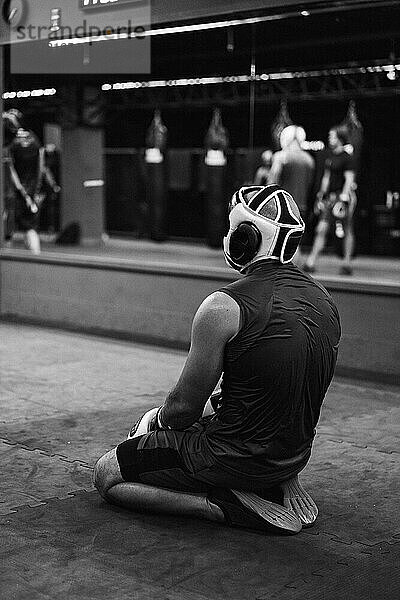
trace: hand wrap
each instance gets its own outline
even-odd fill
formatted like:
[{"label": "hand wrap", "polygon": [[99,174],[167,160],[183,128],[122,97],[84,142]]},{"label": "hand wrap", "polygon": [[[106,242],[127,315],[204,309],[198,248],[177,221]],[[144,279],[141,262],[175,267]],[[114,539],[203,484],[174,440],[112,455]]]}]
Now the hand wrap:
[{"label": "hand wrap", "polygon": [[146,434],[153,431],[164,429],[172,429],[165,425],[162,421],[160,414],[162,407],[155,407],[144,414],[133,426],[130,431],[128,435],[128,439],[135,438]]}]

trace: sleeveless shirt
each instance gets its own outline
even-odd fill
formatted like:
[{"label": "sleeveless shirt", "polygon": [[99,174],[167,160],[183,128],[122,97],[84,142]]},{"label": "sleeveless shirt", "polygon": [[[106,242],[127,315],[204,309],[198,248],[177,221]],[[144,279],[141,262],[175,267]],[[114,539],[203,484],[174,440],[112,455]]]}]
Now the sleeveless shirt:
[{"label": "sleeveless shirt", "polygon": [[297,474],[308,462],[322,403],[334,373],[341,330],[338,312],[330,295],[323,287],[291,263],[285,265],[275,261],[268,260],[253,264],[248,275],[218,290],[233,298],[240,307],[240,329],[236,336],[226,345],[224,357],[221,407],[205,428],[209,449],[215,459],[224,469],[259,480],[266,479],[272,483],[287,479]]}]

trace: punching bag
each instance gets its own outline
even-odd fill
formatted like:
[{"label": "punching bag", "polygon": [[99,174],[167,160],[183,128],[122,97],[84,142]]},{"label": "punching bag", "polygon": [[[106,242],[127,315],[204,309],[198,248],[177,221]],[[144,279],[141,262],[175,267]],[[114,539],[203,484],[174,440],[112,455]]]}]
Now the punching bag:
[{"label": "punching bag", "polygon": [[156,110],[151,124],[147,132],[146,139],[146,150],[145,154],[146,170],[146,192],[147,202],[149,209],[149,220],[150,238],[159,242],[167,240],[167,190],[166,171],[164,157],[164,153],[167,143],[167,129],[162,121],[160,111]]},{"label": "punching bag", "polygon": [[219,109],[215,109],[213,113],[212,120],[209,128],[205,137],[205,148],[206,152],[205,161],[207,173],[206,182],[206,222],[207,242],[210,247],[215,248],[220,248],[226,228],[226,200],[225,187],[226,165],[226,154],[229,144],[229,138],[227,130],[222,123],[221,114]]},{"label": "punching bag", "polygon": [[271,131],[273,143],[275,150],[281,150],[280,140],[280,136],[283,130],[288,126],[294,124],[289,115],[286,101],[281,101],[279,111],[275,119],[272,124]]},{"label": "punching bag", "polygon": [[363,127],[357,115],[355,102],[352,99],[349,104],[347,114],[341,125],[345,126],[348,130],[350,143],[353,147],[353,151],[356,173],[356,179],[358,179],[361,165],[361,156],[363,141]]}]

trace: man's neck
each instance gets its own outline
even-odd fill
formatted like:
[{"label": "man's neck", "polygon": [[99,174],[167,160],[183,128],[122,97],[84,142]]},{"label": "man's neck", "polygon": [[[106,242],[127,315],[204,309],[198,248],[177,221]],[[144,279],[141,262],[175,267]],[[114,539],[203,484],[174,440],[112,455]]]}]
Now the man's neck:
[{"label": "man's neck", "polygon": [[297,151],[301,150],[301,147],[299,143],[295,140],[293,140],[286,148],[286,150],[293,151]]},{"label": "man's neck", "polygon": [[339,154],[343,152],[344,151],[344,147],[341,145],[339,146],[337,146],[332,149],[332,152],[335,154]]},{"label": "man's neck", "polygon": [[266,267],[264,268],[270,267],[272,268],[280,265],[281,264],[279,260],[274,258],[264,258],[257,261],[248,266],[244,275],[252,274],[251,273],[258,268],[261,268]]}]

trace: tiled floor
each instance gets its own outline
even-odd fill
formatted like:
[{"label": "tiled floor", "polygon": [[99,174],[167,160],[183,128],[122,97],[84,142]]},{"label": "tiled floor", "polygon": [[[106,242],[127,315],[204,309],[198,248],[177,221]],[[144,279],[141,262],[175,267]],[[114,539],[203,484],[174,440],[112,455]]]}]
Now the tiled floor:
[{"label": "tiled floor", "polygon": [[0,597],[12,600],[66,599],[133,600],[281,600],[394,599],[400,597],[399,575],[400,525],[398,506],[400,462],[400,390],[394,387],[337,378],[329,390],[322,413],[312,458],[301,479],[319,504],[320,515],[315,527],[292,537],[266,536],[188,519],[137,514],[106,505],[92,488],[91,472],[95,459],[123,439],[130,424],[145,410],[161,402],[181,371],[185,356],[180,352],[45,329],[2,323],[0,327],[0,455],[2,462],[0,489]]}]

